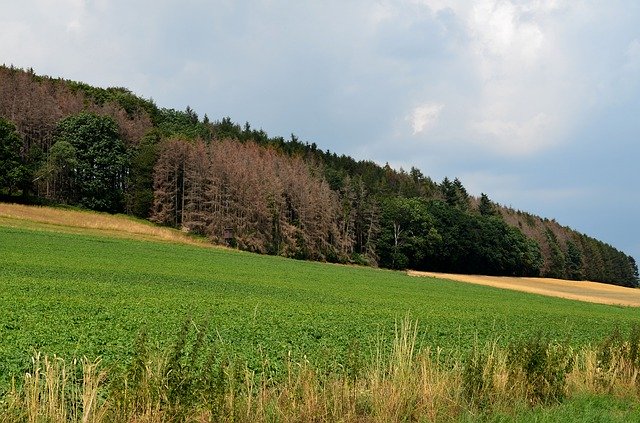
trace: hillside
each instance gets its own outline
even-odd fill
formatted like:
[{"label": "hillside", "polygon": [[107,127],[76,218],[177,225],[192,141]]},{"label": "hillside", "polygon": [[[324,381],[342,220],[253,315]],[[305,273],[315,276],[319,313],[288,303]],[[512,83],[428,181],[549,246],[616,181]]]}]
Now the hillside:
[{"label": "hillside", "polygon": [[[34,348],[49,354],[101,357],[107,364],[119,362],[130,352],[137,332],[145,328],[151,340],[165,346],[174,336],[187,316],[214,328],[223,348],[242,356],[255,370],[267,356],[274,366],[280,366],[288,351],[296,361],[306,356],[314,365],[326,370],[345,362],[352,342],[358,340],[365,356],[373,351],[377,336],[393,337],[395,323],[408,313],[420,323],[419,344],[436,346],[451,351],[465,351],[472,347],[474,337],[480,342],[491,341],[499,333],[502,344],[539,331],[552,339],[565,340],[578,347],[603,338],[618,326],[625,329],[638,318],[634,308],[578,302],[444,280],[415,278],[400,272],[354,266],[342,266],[245,253],[231,249],[209,248],[181,237],[170,239],[159,233],[175,231],[138,225],[126,217],[37,207],[12,206],[0,208],[0,264],[4,294],[0,299],[0,374],[4,378],[28,365]],[[95,222],[89,225],[77,221],[78,213],[84,214],[82,222]]]},{"label": "hillside", "polygon": [[[126,216],[67,209],[3,204],[0,208],[0,262],[2,290],[0,297],[0,421],[248,421],[313,421],[323,415],[327,421],[403,421],[406,414],[419,421],[486,421],[488,417],[516,422],[522,413],[532,421],[544,415],[581,422],[595,413],[605,421],[634,421],[637,407],[637,309],[567,300],[433,278],[413,278],[404,272],[296,260],[213,247],[175,229],[163,228]],[[469,390],[469,368],[481,370],[478,389]],[[474,401],[478,392],[492,399],[487,406]],[[552,380],[555,391],[529,389],[547,385]],[[529,368],[538,369],[532,378],[526,376]]]},{"label": "hillside", "polygon": [[17,227],[73,234],[85,234],[142,240],[157,241],[194,245],[205,247],[217,247],[200,238],[193,237],[175,229],[158,226],[144,220],[123,215],[115,215],[78,209],[70,209],[41,206],[33,206],[5,203],[0,203],[0,226],[11,227]]},{"label": "hillside", "polygon": [[583,279],[627,286],[638,286],[638,268],[633,258],[609,245],[549,220],[496,205],[484,194],[477,198],[470,196],[460,180],[446,178],[438,184],[417,169],[399,170],[322,150],[315,144],[302,142],[292,135],[290,141],[232,122],[227,118],[212,122],[206,114],[202,118],[188,106],[184,112],[161,108],[123,88],[95,88],[82,83],[35,75],[35,72],[0,66],[0,194],[9,201],[66,204],[113,213],[126,213],[209,238],[212,242],[254,252],[310,260],[365,264],[396,269],[409,268],[428,271]]},{"label": "hillside", "polygon": [[[125,215],[114,215],[89,211],[37,206],[29,206],[14,204],[0,203],[0,227],[17,228],[65,234],[92,235],[113,238],[191,245],[207,248],[222,248],[211,244],[202,238],[197,238],[174,229],[155,225],[136,218],[132,218]],[[410,271],[407,275],[458,281],[549,296],[596,303],[640,307],[640,291],[628,288],[585,281],[571,281],[548,278],[526,278],[468,275]]]}]

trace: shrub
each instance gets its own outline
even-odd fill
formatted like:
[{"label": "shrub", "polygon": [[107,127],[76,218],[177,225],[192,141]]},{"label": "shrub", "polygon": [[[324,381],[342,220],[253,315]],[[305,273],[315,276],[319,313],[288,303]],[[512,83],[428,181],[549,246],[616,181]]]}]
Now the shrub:
[{"label": "shrub", "polygon": [[511,367],[509,376],[514,386],[520,385],[524,390],[527,400],[532,404],[548,404],[554,402],[560,403],[566,396],[566,377],[573,367],[574,361],[574,356],[571,349],[538,336],[520,343],[511,345],[508,354],[508,361]]}]

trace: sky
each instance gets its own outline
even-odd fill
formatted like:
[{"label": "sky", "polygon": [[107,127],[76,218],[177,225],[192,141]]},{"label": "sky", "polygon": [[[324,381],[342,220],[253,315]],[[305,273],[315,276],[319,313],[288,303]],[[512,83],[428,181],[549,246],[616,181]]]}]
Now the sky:
[{"label": "sky", "polygon": [[457,176],[473,196],[485,193],[496,202],[545,217],[602,240],[640,260],[640,171],[637,165],[640,148],[640,2],[616,0],[329,0],[317,1],[251,0],[247,1],[79,0],[24,0],[5,3],[0,19],[0,63],[33,69],[36,73],[86,82],[101,87],[122,86],[145,98],[152,98],[158,106],[183,110],[188,106],[213,120],[227,116],[278,137],[293,134],[326,150],[407,170],[414,166],[436,181]]}]

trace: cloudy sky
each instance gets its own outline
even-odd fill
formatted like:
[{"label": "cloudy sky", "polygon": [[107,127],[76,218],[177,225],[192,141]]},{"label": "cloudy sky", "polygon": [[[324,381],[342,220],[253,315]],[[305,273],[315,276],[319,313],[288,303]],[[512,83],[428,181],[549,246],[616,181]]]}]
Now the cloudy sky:
[{"label": "cloudy sky", "polygon": [[187,105],[215,120],[225,116],[286,138],[292,133],[325,149],[408,169],[414,165],[438,182],[445,176],[459,177],[472,194],[486,193],[495,201],[547,217],[598,238],[640,259],[640,171],[637,166],[640,147],[640,3],[634,0],[382,0],[264,1],[62,0],[22,0],[5,3],[0,20],[0,62],[33,68],[38,73],[78,80],[100,86],[124,86],[162,106],[184,110]]}]

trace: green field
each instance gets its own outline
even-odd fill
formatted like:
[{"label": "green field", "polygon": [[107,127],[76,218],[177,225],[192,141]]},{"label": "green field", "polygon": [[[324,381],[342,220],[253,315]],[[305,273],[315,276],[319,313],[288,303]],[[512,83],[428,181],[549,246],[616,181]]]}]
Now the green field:
[{"label": "green field", "polygon": [[355,347],[365,354],[372,352],[377,337],[392,338],[395,324],[408,313],[419,323],[419,344],[443,348],[447,351],[468,351],[476,338],[481,342],[497,339],[503,343],[540,334],[576,345],[598,342],[617,326],[624,330],[640,318],[639,309],[577,302],[448,281],[409,277],[400,272],[299,261],[227,250],[175,244],[62,233],[18,227],[0,227],[0,374],[4,383],[13,374],[24,369],[35,351],[67,357],[75,356],[102,357],[106,364],[118,364],[128,359],[137,333],[144,328],[153,342],[162,348],[174,340],[182,323],[190,317],[202,327],[208,322],[208,335],[218,340],[224,348],[248,361],[250,367],[263,366],[266,359],[276,371],[284,356],[300,361],[305,355],[316,368],[339,371],[346,354]]}]

